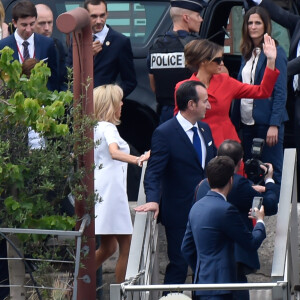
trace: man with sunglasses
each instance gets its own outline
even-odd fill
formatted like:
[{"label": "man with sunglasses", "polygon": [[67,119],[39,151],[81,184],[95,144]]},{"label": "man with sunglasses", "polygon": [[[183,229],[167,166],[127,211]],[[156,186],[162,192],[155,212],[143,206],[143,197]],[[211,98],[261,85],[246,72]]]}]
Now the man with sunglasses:
[{"label": "man with sunglasses", "polygon": [[150,84],[151,88],[156,95],[157,105],[157,109],[160,119],[160,124],[173,117],[174,105],[174,90],[176,83],[190,77],[192,73],[185,66],[185,62],[183,50],[185,45],[192,40],[199,38],[198,34],[203,20],[200,14],[206,3],[201,0],[170,0],[171,7],[170,12],[173,24],[173,30],[166,32],[163,36],[159,36],[149,50],[148,60],[149,76]]}]

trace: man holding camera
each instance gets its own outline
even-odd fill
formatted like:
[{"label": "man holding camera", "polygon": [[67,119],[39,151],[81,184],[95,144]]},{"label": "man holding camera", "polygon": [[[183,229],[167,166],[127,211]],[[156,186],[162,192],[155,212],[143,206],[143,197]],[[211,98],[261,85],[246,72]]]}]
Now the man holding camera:
[{"label": "man holding camera", "polygon": [[[253,223],[248,217],[249,210],[252,206],[253,197],[263,197],[263,203],[266,215],[273,215],[277,213],[278,207],[280,188],[273,180],[273,168],[271,164],[260,165],[261,167],[266,173],[264,177],[265,186],[254,186],[252,182],[246,178],[238,174],[237,175],[243,156],[243,150],[241,144],[233,140],[225,140],[219,147],[217,155],[220,156],[228,156],[234,161],[235,167],[232,188],[227,197],[227,201],[235,206],[238,210],[244,223],[251,232],[253,229]],[[234,254],[237,267],[237,278],[238,282],[247,282],[247,274],[255,272],[256,270],[260,268],[259,260],[257,251],[244,249],[237,244],[235,244]],[[205,179],[196,187],[195,200],[197,201],[205,196],[210,189],[207,179]],[[246,290],[237,291],[238,299],[249,300],[249,292]]]},{"label": "man holding camera", "polygon": [[[218,156],[209,162],[206,169],[207,176],[211,189],[205,196],[194,204],[190,212],[186,231],[182,245],[182,252],[184,257],[191,267],[194,273],[194,283],[204,284],[233,283],[237,282],[236,277],[235,259],[233,252],[235,245],[238,245],[246,251],[250,253],[255,252],[259,247],[266,236],[264,222],[263,224],[264,212],[263,206],[254,209],[257,222],[253,230],[249,230],[243,221],[240,214],[234,205],[230,204],[228,196],[234,183],[234,172],[236,168],[233,160],[227,156]],[[202,300],[206,299],[215,300],[231,300],[236,299],[236,292],[228,290],[217,290],[203,291],[196,292],[195,300]]]}]

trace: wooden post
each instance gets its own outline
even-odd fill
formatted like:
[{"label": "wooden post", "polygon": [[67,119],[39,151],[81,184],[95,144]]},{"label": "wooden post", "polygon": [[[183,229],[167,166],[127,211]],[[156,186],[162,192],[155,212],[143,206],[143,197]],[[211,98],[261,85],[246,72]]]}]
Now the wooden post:
[{"label": "wooden post", "polygon": [[[79,7],[69,12],[63,14],[58,17],[56,21],[57,28],[64,33],[73,33],[73,66],[74,80],[73,84],[74,102],[74,106],[81,106],[83,115],[93,116],[93,64],[92,41],[92,32],[90,24],[90,17],[88,13],[85,9]],[[96,299],[96,279],[95,256],[95,241],[94,206],[88,205],[85,200],[89,194],[94,193],[94,178],[93,174],[94,154],[94,149],[92,149],[81,158],[79,164],[84,167],[86,171],[86,175],[83,182],[87,189],[87,193],[83,195],[83,201],[75,201],[75,211],[79,222],[85,214],[90,214],[91,222],[84,231],[82,247],[87,250],[86,256],[81,256],[81,267],[79,271],[78,282],[78,287],[77,300],[92,300]],[[84,134],[93,140],[93,127]],[[87,89],[87,78],[91,79]],[[78,222],[77,229],[81,225]]]}]

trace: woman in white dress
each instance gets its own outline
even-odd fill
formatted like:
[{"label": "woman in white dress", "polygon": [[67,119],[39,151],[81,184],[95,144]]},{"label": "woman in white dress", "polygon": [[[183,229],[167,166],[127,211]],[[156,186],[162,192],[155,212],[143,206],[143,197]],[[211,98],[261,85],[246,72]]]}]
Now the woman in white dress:
[{"label": "woman in white dress", "polygon": [[101,266],[104,261],[114,254],[119,244],[119,256],[115,271],[117,283],[124,282],[132,233],[132,225],[126,188],[127,176],[127,167],[128,163],[134,164],[140,166],[145,159],[145,155],[138,157],[129,154],[129,146],[120,136],[116,127],[120,122],[123,92],[119,86],[110,84],[101,86],[94,89],[94,110],[96,119],[99,121],[94,131],[95,150],[94,151],[95,169],[94,173],[95,181],[95,192],[101,197],[101,201],[96,203],[95,208],[95,234],[99,234],[101,238],[100,246],[96,251],[96,265],[97,269]]}]

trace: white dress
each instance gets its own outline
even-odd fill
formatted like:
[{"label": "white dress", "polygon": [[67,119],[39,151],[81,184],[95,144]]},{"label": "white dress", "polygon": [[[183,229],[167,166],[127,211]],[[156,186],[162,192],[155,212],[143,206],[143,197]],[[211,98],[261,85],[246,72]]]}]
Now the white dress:
[{"label": "white dress", "polygon": [[95,234],[132,234],[132,225],[127,194],[127,163],[116,160],[113,160],[109,152],[109,145],[112,143],[117,143],[120,150],[128,154],[129,154],[129,146],[120,136],[115,125],[111,123],[102,121],[98,123],[94,130],[94,141],[97,143],[94,150],[95,172],[94,170],[95,184],[95,191],[100,196],[102,201],[95,204]]}]

